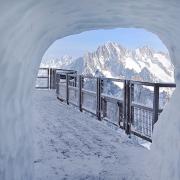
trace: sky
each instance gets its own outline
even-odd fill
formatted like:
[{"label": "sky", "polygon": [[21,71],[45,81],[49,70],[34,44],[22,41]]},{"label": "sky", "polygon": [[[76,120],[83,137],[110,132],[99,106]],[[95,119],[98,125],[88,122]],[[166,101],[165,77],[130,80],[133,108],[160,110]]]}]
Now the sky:
[{"label": "sky", "polygon": [[143,29],[127,28],[120,28],[116,29],[104,30],[99,30],[87,31],[79,34],[68,36],[64,38],[55,41],[47,50],[43,58],[54,57],[61,57],[65,55],[67,55],[72,56],[74,59],[83,55],[87,52],[92,52],[96,50],[98,46],[102,45],[105,43],[109,41],[118,43],[126,48],[135,49],[142,46],[147,45],[157,51],[169,52],[168,51],[167,49],[164,45],[160,39],[154,34]]}]

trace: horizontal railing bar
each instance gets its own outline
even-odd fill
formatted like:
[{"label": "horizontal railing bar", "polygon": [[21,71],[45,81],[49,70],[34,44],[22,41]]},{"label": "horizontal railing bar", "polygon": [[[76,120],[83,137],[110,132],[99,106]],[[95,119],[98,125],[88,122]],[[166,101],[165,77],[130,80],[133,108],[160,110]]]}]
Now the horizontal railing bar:
[{"label": "horizontal railing bar", "polygon": [[48,89],[50,87],[46,86],[46,87],[37,86],[34,88],[41,89]]},{"label": "horizontal railing bar", "polygon": [[[156,83],[146,82],[133,80],[129,80],[134,84],[140,84],[150,86],[154,86],[155,84],[159,86],[160,87],[176,87],[176,84],[174,83]],[[77,73],[77,71],[68,69],[54,68],[39,68],[39,70],[46,70],[48,71],[50,69],[55,69],[56,71],[62,71],[63,73],[66,72]],[[116,78],[100,77],[101,79],[106,80],[106,79],[109,80],[107,79],[114,81],[119,81],[123,82],[126,80],[124,79]],[[98,78],[93,76],[88,75],[82,75],[82,77],[87,78]],[[71,75],[74,76],[78,76],[76,75]],[[56,72],[58,73],[60,72]]]},{"label": "horizontal railing bar", "polygon": [[54,68],[55,70],[60,71],[65,71],[74,72],[78,72],[76,70],[64,69],[58,68]]},{"label": "horizontal railing bar", "polygon": [[94,115],[96,115],[96,112],[91,109],[85,108],[87,107],[82,106],[82,110],[83,110]]},{"label": "horizontal railing bar", "polygon": [[96,79],[98,78],[94,76],[92,76],[86,75],[82,75],[83,78]]},{"label": "horizontal railing bar", "polygon": [[103,118],[103,120],[114,125],[119,127],[118,121],[117,123],[111,121],[107,118]]},{"label": "horizontal railing bar", "polygon": [[57,99],[61,101],[62,103],[63,101],[64,103],[65,99],[58,96],[57,95]]},{"label": "horizontal railing bar", "polygon": [[131,106],[133,107],[137,107],[137,108],[142,109],[149,110],[147,111],[153,112],[153,108],[145,106],[144,105],[132,102]]},{"label": "horizontal railing bar", "polygon": [[82,89],[82,93],[94,96],[96,96],[96,92],[87,90],[86,89]]},{"label": "horizontal railing bar", "polygon": [[123,100],[122,99],[118,99],[115,97],[108,95],[107,95],[103,93],[101,95],[102,98],[110,102],[115,103],[119,103],[117,102],[123,103]]},{"label": "horizontal railing bar", "polygon": [[124,83],[125,79],[114,78],[100,77],[100,79],[105,80],[109,80],[113,81],[120,82]]},{"label": "horizontal railing bar", "polygon": [[64,85],[66,82],[67,81],[62,81],[57,84],[62,85],[64,86]]},{"label": "horizontal railing bar", "polygon": [[103,118],[103,120],[116,126],[119,127],[118,122],[117,124],[113,122],[106,118]]},{"label": "horizontal railing bar", "polygon": [[138,81],[130,80],[132,84],[135,84],[149,86],[155,86],[156,85],[160,87],[176,87],[176,84],[174,83],[157,83],[142,81]]},{"label": "horizontal railing bar", "polygon": [[39,70],[49,70],[51,68],[39,68]]},{"label": "horizontal railing bar", "polygon": [[123,126],[122,126],[117,123],[117,124],[111,121],[107,118],[103,118],[103,120],[118,127],[122,129],[124,129]]},{"label": "horizontal railing bar", "polygon": [[175,88],[176,86],[176,84],[174,83],[155,83],[158,84],[159,87],[168,87]]},{"label": "horizontal railing bar", "polygon": [[131,133],[138,137],[142,138],[143,139],[152,143],[152,139],[151,138],[144,135],[133,130],[131,130]]},{"label": "horizontal railing bar", "polygon": [[155,84],[155,83],[148,82],[138,81],[131,80],[131,84],[142,85],[149,86],[153,86],[154,88]]},{"label": "horizontal railing bar", "polygon": [[70,100],[69,99],[69,104],[74,105],[72,106],[78,107],[78,105],[73,102]]},{"label": "horizontal railing bar", "polygon": [[74,74],[76,72],[56,72],[57,75],[66,75],[70,76]]},{"label": "horizontal railing bar", "polygon": [[[153,108],[146,106],[145,106],[141,104],[132,102],[131,105],[133,107],[134,107],[145,110],[149,111],[153,113]],[[160,114],[163,110],[164,109],[159,109],[158,111]]]},{"label": "horizontal railing bar", "polygon": [[70,89],[77,91],[78,91],[78,87],[73,86],[69,86],[69,90]]},{"label": "horizontal railing bar", "polygon": [[[70,74],[68,74],[68,77],[73,77],[73,78],[78,77],[78,75]],[[74,79],[72,79],[72,80],[73,80]]]},{"label": "horizontal railing bar", "polygon": [[50,77],[46,76],[37,76],[38,79],[48,79]]}]

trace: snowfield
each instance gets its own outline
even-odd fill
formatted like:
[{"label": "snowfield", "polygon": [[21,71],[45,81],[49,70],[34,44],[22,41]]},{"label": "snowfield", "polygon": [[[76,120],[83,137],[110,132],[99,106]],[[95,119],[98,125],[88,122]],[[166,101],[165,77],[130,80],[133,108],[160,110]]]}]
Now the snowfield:
[{"label": "snowfield", "polygon": [[73,107],[64,104],[57,100],[54,91],[35,90],[33,94],[33,104],[34,124],[34,150],[35,148],[34,156],[35,180],[58,180],[62,179],[73,180],[85,179],[92,180],[138,180],[150,180],[149,176],[147,175],[145,167],[147,167],[144,160],[146,155],[148,155],[149,151],[138,145],[133,144],[132,142],[121,130],[117,132],[88,114],[79,112],[78,110]]}]

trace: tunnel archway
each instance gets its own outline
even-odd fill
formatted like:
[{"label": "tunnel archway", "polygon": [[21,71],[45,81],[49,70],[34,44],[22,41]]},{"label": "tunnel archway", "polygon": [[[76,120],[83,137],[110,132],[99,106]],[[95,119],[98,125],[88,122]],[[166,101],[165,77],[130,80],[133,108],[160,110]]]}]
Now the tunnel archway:
[{"label": "tunnel archway", "polygon": [[[174,83],[174,68],[168,54],[168,50],[156,35],[149,32],[143,29],[131,28],[118,28],[114,29],[86,31],[82,33],[68,36],[57,40],[48,48],[43,57],[40,66],[40,68],[70,69],[77,71],[77,74],[93,76],[100,76],[110,78],[137,80],[151,82],[170,83]],[[134,102],[153,108],[153,97],[152,92],[154,91],[153,87],[144,89],[153,90],[141,93],[142,86],[135,85],[134,90]],[[115,98],[119,98],[123,101],[123,95],[121,90],[123,90],[122,83],[115,83],[109,80],[109,82],[104,81],[103,92]],[[160,88],[160,103],[159,108],[163,109],[164,105],[168,102],[173,92],[174,88]],[[118,123],[116,117],[118,112],[118,108],[115,104],[108,102],[108,109],[106,106],[106,115],[111,122]],[[145,121],[136,126],[133,126],[141,135],[146,134],[145,130],[141,130],[141,124],[148,124],[144,118],[149,111],[142,110],[136,108],[134,114],[136,118],[139,113]],[[86,78],[84,84],[88,90],[96,91],[95,84],[96,86],[95,80],[91,80]],[[47,86],[48,78],[38,78],[39,89]],[[70,97],[77,106],[77,95],[71,89]],[[88,103],[93,110],[96,111],[96,102],[93,98]],[[110,114],[110,106],[112,109],[112,105],[114,110]],[[154,119],[152,113],[150,113],[150,119]],[[47,70],[44,69],[45,76],[47,76]],[[153,129],[144,125],[148,130]],[[40,73],[44,70],[42,69],[38,72]],[[88,100],[88,95],[84,99]],[[147,136],[151,138],[151,134]],[[144,97],[146,93],[146,99]],[[134,139],[138,140],[136,137]]]},{"label": "tunnel archway", "polygon": [[[154,167],[151,173],[154,179],[170,179],[177,180],[180,176],[178,171],[179,163],[179,156],[178,151],[180,148],[180,144],[177,144],[179,135],[179,111],[178,109],[180,96],[179,95],[180,67],[179,58],[180,47],[178,43],[179,39],[179,11],[180,3],[177,1],[148,1],[142,0],[141,3],[132,0],[126,1],[92,1],[89,3],[81,0],[72,6],[70,1],[66,1],[60,2],[56,0],[50,2],[48,1],[37,2],[30,0],[26,2],[12,1],[2,2],[0,24],[1,40],[0,44],[1,64],[0,68],[2,73],[0,81],[3,85],[1,92],[0,129],[1,139],[0,154],[2,158],[0,169],[0,175],[1,179],[32,179],[32,169],[31,125],[31,115],[29,110],[31,106],[31,94],[37,71],[41,58],[46,50],[54,40],[68,35],[82,32],[88,30],[103,28],[128,27],[137,27],[144,28],[158,35],[167,47],[174,64],[176,72],[176,80],[177,88],[168,106],[161,117],[161,119],[155,129],[154,142],[152,150],[152,156],[155,161],[151,163]],[[173,156],[170,156],[170,151]]]}]

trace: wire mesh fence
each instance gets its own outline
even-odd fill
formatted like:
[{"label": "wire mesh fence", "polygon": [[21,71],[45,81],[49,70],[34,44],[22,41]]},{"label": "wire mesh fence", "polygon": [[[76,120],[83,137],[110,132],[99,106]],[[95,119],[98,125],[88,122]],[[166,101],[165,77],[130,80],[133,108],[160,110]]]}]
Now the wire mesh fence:
[{"label": "wire mesh fence", "polygon": [[131,130],[133,131],[141,134],[148,138],[151,138],[152,136],[153,119],[153,113],[152,109],[148,108],[146,108],[138,106],[133,106],[132,111],[132,123]]}]

